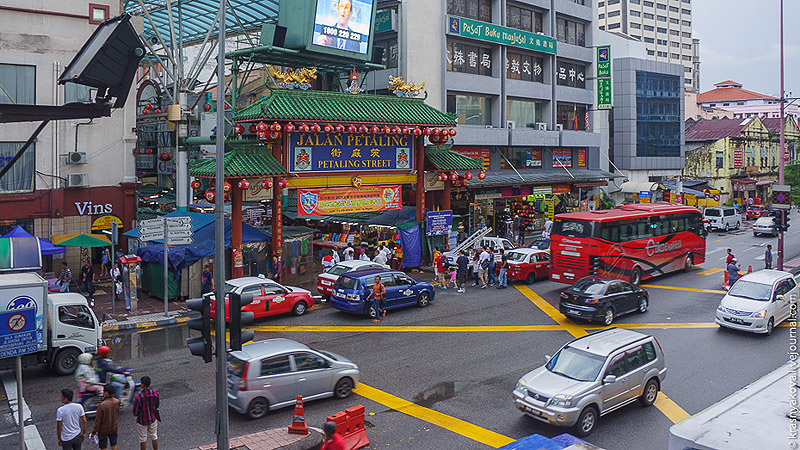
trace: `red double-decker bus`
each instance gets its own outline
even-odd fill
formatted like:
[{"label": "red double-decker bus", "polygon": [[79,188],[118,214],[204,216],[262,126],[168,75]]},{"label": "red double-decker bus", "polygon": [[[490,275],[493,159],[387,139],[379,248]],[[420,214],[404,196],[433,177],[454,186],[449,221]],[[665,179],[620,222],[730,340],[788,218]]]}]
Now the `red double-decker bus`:
[{"label": "red double-decker bus", "polygon": [[702,215],[696,208],[677,204],[659,203],[623,205],[609,210],[560,214],[555,216],[550,245],[552,257],[550,280],[565,283],[571,283],[585,276],[593,275],[629,280],[634,284],[639,284],[642,280],[677,270],[689,270],[693,265],[704,263],[706,246]]}]

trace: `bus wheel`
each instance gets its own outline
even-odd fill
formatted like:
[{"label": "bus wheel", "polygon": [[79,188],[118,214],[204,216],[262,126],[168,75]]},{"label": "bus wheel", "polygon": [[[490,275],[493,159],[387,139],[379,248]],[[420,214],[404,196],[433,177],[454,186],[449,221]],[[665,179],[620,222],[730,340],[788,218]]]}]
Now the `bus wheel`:
[{"label": "bus wheel", "polygon": [[687,254],[684,265],[684,272],[690,272],[693,266],[693,259],[691,255]]},{"label": "bus wheel", "polygon": [[639,285],[640,281],[641,283],[642,275],[641,270],[638,266],[634,268],[630,278],[630,283],[634,285]]}]

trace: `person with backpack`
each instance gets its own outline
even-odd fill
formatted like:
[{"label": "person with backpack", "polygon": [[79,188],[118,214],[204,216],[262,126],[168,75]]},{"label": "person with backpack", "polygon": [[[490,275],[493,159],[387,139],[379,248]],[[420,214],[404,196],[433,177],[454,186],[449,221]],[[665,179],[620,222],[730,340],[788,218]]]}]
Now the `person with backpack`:
[{"label": "person with backpack", "polygon": [[481,289],[485,289],[487,286],[488,271],[490,264],[490,255],[485,249],[481,249],[478,258],[478,273],[481,284]]}]

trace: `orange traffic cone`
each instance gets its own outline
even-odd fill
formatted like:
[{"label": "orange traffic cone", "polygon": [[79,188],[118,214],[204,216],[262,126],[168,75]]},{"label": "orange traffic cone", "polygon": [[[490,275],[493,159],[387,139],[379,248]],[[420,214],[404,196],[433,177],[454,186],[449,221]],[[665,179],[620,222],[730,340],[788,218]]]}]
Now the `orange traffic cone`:
[{"label": "orange traffic cone", "polygon": [[723,289],[728,289],[729,285],[729,275],[727,271],[724,271],[724,276]]},{"label": "orange traffic cone", "polygon": [[309,434],[308,428],[305,422],[303,403],[302,396],[298,395],[296,400],[296,404],[292,424],[288,428],[288,432],[291,434]]},{"label": "orange traffic cone", "polygon": [[748,268],[747,273],[752,273],[752,265],[748,265]]}]

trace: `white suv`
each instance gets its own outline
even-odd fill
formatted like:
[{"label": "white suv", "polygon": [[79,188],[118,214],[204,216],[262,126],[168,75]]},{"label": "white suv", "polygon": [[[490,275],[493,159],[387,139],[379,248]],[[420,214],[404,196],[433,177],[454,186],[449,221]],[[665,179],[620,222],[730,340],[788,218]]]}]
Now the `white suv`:
[{"label": "white suv", "polygon": [[737,280],[720,302],[716,313],[715,322],[721,326],[738,330],[770,335],[774,328],[785,320],[791,317],[794,309],[793,305],[797,300],[799,288],[792,275],[787,272],[767,269],[748,274]]},{"label": "white suv", "polygon": [[731,229],[739,229],[741,225],[742,219],[740,215],[734,207],[707,207],[704,211],[703,215],[709,231],[713,231],[714,229],[727,231]]}]

